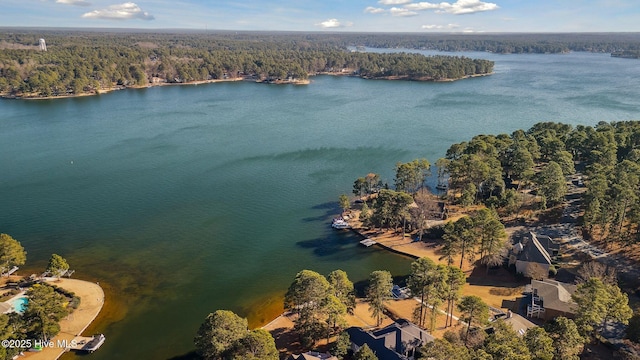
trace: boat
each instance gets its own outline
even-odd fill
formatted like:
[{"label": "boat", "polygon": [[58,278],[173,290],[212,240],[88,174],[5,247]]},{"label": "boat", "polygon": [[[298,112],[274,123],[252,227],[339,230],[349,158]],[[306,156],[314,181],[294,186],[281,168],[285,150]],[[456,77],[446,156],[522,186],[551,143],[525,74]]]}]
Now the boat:
[{"label": "boat", "polygon": [[345,229],[350,228],[350,227],[349,223],[342,218],[334,218],[331,225],[333,227],[331,228],[340,229]]}]

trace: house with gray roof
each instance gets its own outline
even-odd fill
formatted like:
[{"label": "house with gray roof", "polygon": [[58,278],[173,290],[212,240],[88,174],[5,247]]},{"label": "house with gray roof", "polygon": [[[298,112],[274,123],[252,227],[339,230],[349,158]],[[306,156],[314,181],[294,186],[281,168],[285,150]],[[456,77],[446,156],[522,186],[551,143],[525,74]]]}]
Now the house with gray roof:
[{"label": "house with gray roof", "polygon": [[329,353],[323,353],[311,351],[310,352],[304,353],[298,355],[292,354],[287,357],[287,360],[337,360],[339,359],[335,356],[334,356]]},{"label": "house with gray roof", "polygon": [[380,360],[414,360],[415,349],[420,347],[426,343],[434,340],[434,337],[430,335],[416,325],[404,319],[400,319],[392,324],[384,328],[371,332],[358,327],[352,327],[346,330],[350,337],[352,345],[352,350],[355,352],[365,344],[373,351]]},{"label": "house with gray roof", "polygon": [[577,285],[565,283],[549,279],[545,279],[541,281],[537,280],[531,280],[532,295],[531,303],[528,307],[527,311],[527,315],[531,317],[537,317],[549,320],[559,316],[570,318],[575,316],[576,305],[572,298],[572,294],[577,290]]},{"label": "house with gray roof", "polygon": [[513,246],[509,255],[509,265],[515,265],[516,272],[529,277],[541,277],[546,278],[552,263],[552,258],[558,255],[560,247],[554,240],[547,236],[534,234],[533,232],[530,232]]}]

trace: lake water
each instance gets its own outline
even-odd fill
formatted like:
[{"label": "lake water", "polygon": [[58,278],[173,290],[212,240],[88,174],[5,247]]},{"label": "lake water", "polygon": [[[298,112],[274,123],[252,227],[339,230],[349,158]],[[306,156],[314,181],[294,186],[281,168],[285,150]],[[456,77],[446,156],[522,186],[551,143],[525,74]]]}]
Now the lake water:
[{"label": "lake water", "polygon": [[333,232],[329,227],[330,218],[338,213],[337,195],[350,192],[354,179],[371,171],[392,184],[394,163],[426,156],[433,164],[453,142],[463,141],[478,133],[508,133],[544,120],[593,125],[600,121],[640,119],[640,62],[601,54],[576,53],[561,55],[504,55],[473,53],[466,55],[496,60],[495,75],[449,83],[389,82],[343,77],[318,76],[307,86],[261,85],[243,82],[119,91],[94,97],[37,101],[0,101],[0,230],[19,240],[28,251],[27,271],[43,271],[51,252],[65,256],[78,277],[100,282],[107,292],[107,307],[89,331],[106,333],[107,341],[92,359],[165,359],[191,351],[194,333],[207,314],[217,309],[230,309],[248,318],[253,326],[265,323],[281,310],[281,296],[299,270],[310,269],[326,274],[337,267],[346,270],[353,281],[363,281],[372,270],[389,269],[395,276],[408,274],[410,260],[373,248],[363,249],[349,232]]}]

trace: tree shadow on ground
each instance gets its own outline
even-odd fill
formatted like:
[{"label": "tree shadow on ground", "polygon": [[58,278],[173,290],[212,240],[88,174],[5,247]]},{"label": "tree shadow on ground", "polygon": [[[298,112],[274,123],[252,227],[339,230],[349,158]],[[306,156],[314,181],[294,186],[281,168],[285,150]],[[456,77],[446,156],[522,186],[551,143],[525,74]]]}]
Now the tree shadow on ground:
[{"label": "tree shadow on ground", "polygon": [[300,342],[299,337],[292,329],[281,327],[283,328],[278,328],[271,331],[270,332],[273,337],[275,341],[276,347],[280,353],[281,357],[290,353],[299,354],[305,351],[302,347]]},{"label": "tree shadow on ground", "polygon": [[525,285],[529,282],[528,279],[515,277],[517,276],[509,270],[502,267],[490,270],[488,275],[484,266],[475,266],[471,274],[467,278],[467,282],[468,284],[484,286],[507,287],[515,287]]}]

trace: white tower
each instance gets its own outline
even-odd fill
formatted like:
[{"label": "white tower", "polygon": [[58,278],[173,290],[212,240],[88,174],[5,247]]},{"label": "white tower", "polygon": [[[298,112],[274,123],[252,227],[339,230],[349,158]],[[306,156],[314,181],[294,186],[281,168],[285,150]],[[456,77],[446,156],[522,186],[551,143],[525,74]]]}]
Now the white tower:
[{"label": "white tower", "polygon": [[47,51],[46,43],[44,39],[42,38],[40,38],[39,41],[39,47],[41,51]]}]

